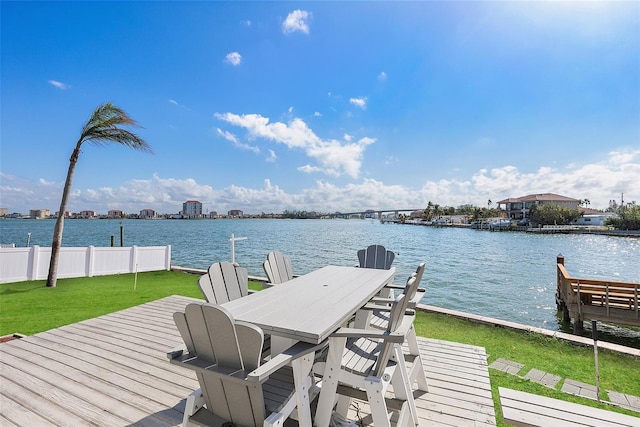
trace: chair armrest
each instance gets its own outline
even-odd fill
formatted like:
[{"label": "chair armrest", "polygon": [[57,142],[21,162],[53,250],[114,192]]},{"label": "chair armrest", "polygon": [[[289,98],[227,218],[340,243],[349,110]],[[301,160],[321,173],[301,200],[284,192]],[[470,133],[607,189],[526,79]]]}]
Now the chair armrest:
[{"label": "chair armrest", "polygon": [[415,295],[414,296],[409,302],[409,307],[413,308],[420,302],[424,295],[426,291],[425,289],[418,288]]},{"label": "chair armrest", "polygon": [[[426,290],[421,288],[418,288],[413,298],[409,302],[410,307],[412,308],[419,303],[425,294]],[[393,304],[394,299],[390,298],[374,297],[369,300],[369,303],[366,305],[373,304]],[[388,286],[389,288],[398,289],[404,289],[404,287],[394,287]],[[364,308],[367,309],[372,309],[370,308]]]},{"label": "chair armrest", "polygon": [[265,380],[274,372],[289,364],[297,359],[322,348],[328,343],[324,342],[316,345],[302,342],[298,342],[279,354],[271,357],[268,361],[251,372],[247,376],[247,380],[254,382],[261,382]]},{"label": "chair armrest", "polygon": [[388,333],[387,331],[370,329],[341,328],[331,335],[330,338],[334,337],[336,338],[340,337],[353,338],[367,338],[377,340],[382,340],[392,342],[402,343],[404,340],[404,335],[395,333]]},{"label": "chair armrest", "polygon": [[[368,304],[358,309],[361,310],[374,311],[385,312],[389,312],[393,309],[392,308],[391,306],[382,306],[374,304]],[[405,310],[405,315],[413,315],[415,314],[415,310],[413,308],[409,307]]]},{"label": "chair armrest", "polygon": [[369,301],[369,303],[380,304],[391,304],[394,302],[394,298],[372,297]]},{"label": "chair armrest", "polygon": [[343,327],[333,333],[330,337],[362,338],[366,338],[403,343],[407,334],[413,325],[413,322],[415,318],[415,311],[407,309],[400,325],[395,331],[390,333],[384,330],[368,329],[360,329]]}]

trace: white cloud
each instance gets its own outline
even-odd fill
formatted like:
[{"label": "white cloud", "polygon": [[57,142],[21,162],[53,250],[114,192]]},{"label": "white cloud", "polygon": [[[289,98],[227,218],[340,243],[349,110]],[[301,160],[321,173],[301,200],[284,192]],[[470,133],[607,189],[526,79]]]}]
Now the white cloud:
[{"label": "white cloud", "polygon": [[242,24],[247,27],[251,27],[252,25],[252,24],[251,20],[247,20],[249,19],[242,21]]},{"label": "white cloud", "polygon": [[237,147],[241,149],[251,151],[257,154],[261,153],[260,152],[260,148],[256,146],[252,146],[248,144],[242,143],[233,133],[217,128],[216,130],[218,135],[222,136],[225,139],[233,143]]},{"label": "white cloud", "polygon": [[344,140],[348,142],[351,142],[353,138],[353,136],[345,133],[343,137]]},{"label": "white cloud", "polygon": [[316,117],[322,117],[322,114],[319,112],[314,112],[313,116]]},{"label": "white cloud", "polygon": [[298,170],[305,173],[310,173],[319,172],[322,170],[319,168],[314,166],[308,165],[303,165],[305,166],[298,167],[297,170]]},{"label": "white cloud", "polygon": [[292,106],[290,107],[289,107],[288,111],[289,113],[293,113],[294,109],[294,107]]},{"label": "white cloud", "polygon": [[225,62],[229,63],[234,66],[237,66],[241,64],[242,58],[241,54],[237,52],[232,52],[228,54],[227,54],[225,58]]},{"label": "white cloud", "polygon": [[367,146],[375,142],[375,139],[366,137],[352,143],[343,144],[336,140],[324,140],[319,137],[309,128],[305,122],[298,118],[294,118],[288,123],[277,122],[269,123],[269,119],[257,114],[237,115],[230,113],[216,113],[214,117],[236,126],[244,128],[249,132],[249,138],[262,138],[283,144],[292,149],[302,149],[310,157],[320,163],[314,167],[313,171],[321,171],[332,176],[338,176],[346,174],[354,178],[359,176],[362,156]]},{"label": "white cloud", "polygon": [[269,153],[266,159],[266,161],[270,163],[274,163],[277,161],[278,157],[274,151],[270,149],[269,148],[268,153]]},{"label": "white cloud", "polygon": [[382,82],[386,82],[387,78],[387,74],[383,71],[378,75],[378,81]]},{"label": "white cloud", "polygon": [[309,26],[307,20],[311,18],[311,13],[303,10],[298,9],[288,14],[287,18],[285,20],[282,25],[282,30],[284,34],[289,34],[295,32],[301,32],[309,35]]},{"label": "white cloud", "polygon": [[185,109],[189,111],[191,111],[190,108],[189,108],[184,105],[180,104],[180,103],[173,99],[169,99],[168,101],[169,103],[179,107]]},{"label": "white cloud", "polygon": [[367,99],[366,97],[361,97],[359,98],[350,98],[350,103],[362,109],[366,109]]},{"label": "white cloud", "polygon": [[71,86],[67,84],[54,80],[49,80],[48,83],[57,88],[61,90],[66,90],[70,88],[71,88]]},{"label": "white cloud", "polygon": [[[505,198],[545,192],[552,192],[580,199],[589,198],[592,208],[606,208],[610,199],[619,200],[621,192],[625,194],[625,201],[640,201],[640,151],[611,152],[608,157],[600,162],[560,168],[543,166],[532,172],[524,172],[513,166],[506,166],[489,170],[480,170],[463,179],[427,180],[418,188],[401,185],[390,185],[375,179],[367,179],[341,186],[325,181],[317,181],[314,186],[292,193],[265,179],[263,188],[250,188],[233,185],[218,189],[199,183],[192,179],[163,178],[156,174],[149,179],[131,180],[115,186],[107,186],[95,189],[77,187],[71,192],[68,209],[73,212],[89,209],[105,214],[110,209],[120,209],[128,213],[136,213],[148,207],[162,213],[174,213],[180,211],[183,201],[190,199],[201,200],[205,209],[223,212],[236,207],[250,213],[269,212],[281,213],[286,209],[314,210],[326,212],[373,209],[387,209],[400,206],[404,208],[422,208],[430,201],[445,206],[457,206],[469,203],[484,207],[488,198],[496,202]],[[3,206],[11,212],[28,213],[29,209],[45,208],[55,212],[59,205],[63,182],[53,183],[43,178],[30,180],[0,172],[0,192]],[[311,173],[319,166],[304,165],[299,170]]]}]

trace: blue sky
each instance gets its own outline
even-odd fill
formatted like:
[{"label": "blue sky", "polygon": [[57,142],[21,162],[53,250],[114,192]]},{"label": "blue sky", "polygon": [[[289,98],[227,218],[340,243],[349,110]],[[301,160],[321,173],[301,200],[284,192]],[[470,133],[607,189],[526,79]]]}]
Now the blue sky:
[{"label": "blue sky", "polygon": [[225,213],[231,208],[253,213],[293,210],[337,211],[425,207],[429,201],[443,205],[477,204],[535,193],[552,192],[591,201],[591,207],[606,208],[610,199],[640,202],[640,2],[9,2],[1,2],[1,116],[0,205],[15,213],[44,208],[57,211],[70,156],[83,124],[98,104],[111,101],[126,111],[143,127],[136,131],[154,148],[153,156],[117,146],[84,146],[76,169],[69,211],[121,209],[130,214],[149,207],[161,213],[177,213],[188,198],[202,201],[204,210]]}]

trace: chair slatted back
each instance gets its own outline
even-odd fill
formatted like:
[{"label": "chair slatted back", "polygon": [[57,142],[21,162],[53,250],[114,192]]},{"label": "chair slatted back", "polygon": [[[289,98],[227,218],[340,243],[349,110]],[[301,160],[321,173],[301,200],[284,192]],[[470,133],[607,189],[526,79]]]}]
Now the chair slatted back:
[{"label": "chair slatted back", "polygon": [[264,397],[261,384],[244,380],[239,371],[248,372],[258,367],[264,338],[262,330],[255,325],[235,321],[229,312],[219,305],[194,303],[187,305],[184,312],[174,312],[174,319],[183,338],[191,354],[195,356],[202,362],[209,363],[217,369],[205,372],[197,371],[197,377],[209,411],[238,425],[259,427],[263,425],[265,414]]},{"label": "chair slatted back", "polygon": [[415,280],[410,283],[407,280],[407,286],[406,284],[405,289],[403,292],[407,297],[410,302],[415,296],[418,289],[419,284],[423,276],[425,269],[425,263],[421,263],[417,268],[415,272],[412,276]]},{"label": "chair slatted back", "polygon": [[386,270],[390,269],[395,257],[395,253],[386,249],[384,246],[378,245],[370,245],[369,247],[358,251],[359,266],[363,268],[386,269]]},{"label": "chair slatted back", "polygon": [[278,251],[272,251],[267,255],[267,259],[264,261],[263,266],[265,273],[270,283],[275,284],[279,284],[287,281],[293,279],[293,274],[291,258],[282,254]]},{"label": "chair slatted back", "polygon": [[207,274],[201,276],[198,282],[201,291],[207,302],[215,304],[221,304],[248,295],[248,272],[246,268],[240,267],[229,262],[228,261],[213,263],[209,268]]},{"label": "chair slatted back", "polygon": [[[389,317],[389,322],[387,328],[387,332],[395,332],[401,324],[407,308],[409,300],[404,294],[399,294],[393,302]],[[387,342],[385,341],[382,346],[372,373],[373,376],[380,377],[386,368],[393,353],[393,346],[398,345],[397,343]],[[412,276],[409,281],[415,280]]]}]

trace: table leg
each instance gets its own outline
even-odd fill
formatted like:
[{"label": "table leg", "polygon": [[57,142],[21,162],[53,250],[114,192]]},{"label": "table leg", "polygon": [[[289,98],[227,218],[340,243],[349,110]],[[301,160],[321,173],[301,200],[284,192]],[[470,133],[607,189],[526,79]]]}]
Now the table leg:
[{"label": "table leg", "polygon": [[354,328],[359,329],[367,329],[371,321],[372,314],[371,310],[362,310],[362,309],[357,311],[355,316],[354,323]]},{"label": "table leg", "polygon": [[329,338],[329,345],[326,364],[323,376],[321,389],[317,407],[314,426],[318,427],[328,427],[330,422],[331,414],[335,401],[336,393],[341,371],[342,354],[345,347],[347,338],[339,337],[341,338]]},{"label": "table leg", "polygon": [[271,355],[272,357],[282,353],[282,352],[298,342],[297,340],[271,335]]},{"label": "table leg", "polygon": [[312,427],[312,423],[309,394],[312,384],[310,373],[313,366],[314,354],[312,353],[297,359],[292,362],[296,399],[299,427]]}]

